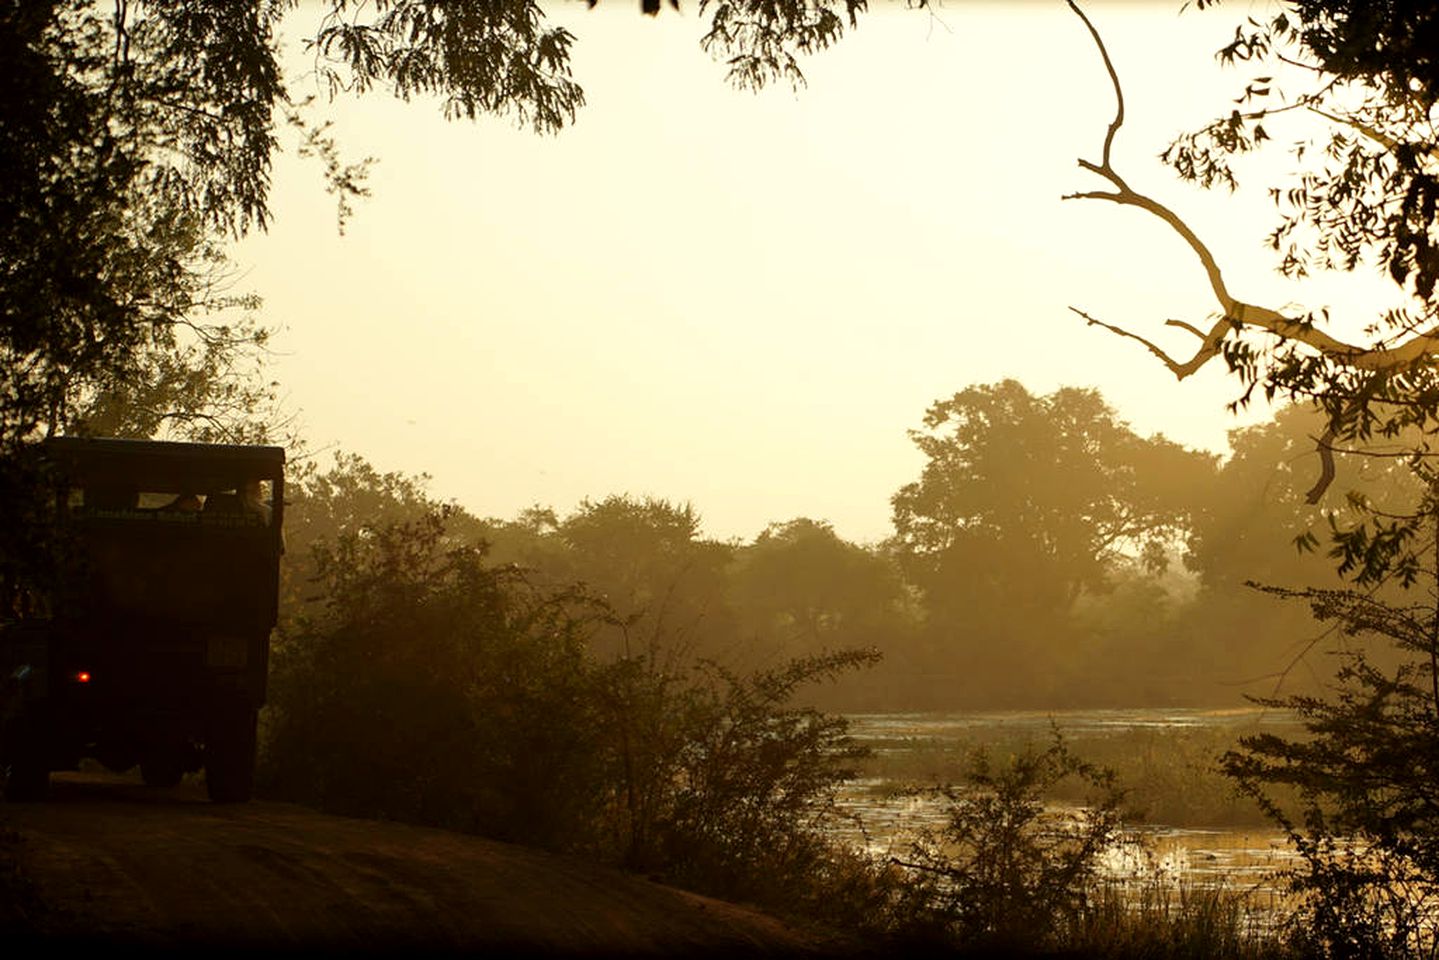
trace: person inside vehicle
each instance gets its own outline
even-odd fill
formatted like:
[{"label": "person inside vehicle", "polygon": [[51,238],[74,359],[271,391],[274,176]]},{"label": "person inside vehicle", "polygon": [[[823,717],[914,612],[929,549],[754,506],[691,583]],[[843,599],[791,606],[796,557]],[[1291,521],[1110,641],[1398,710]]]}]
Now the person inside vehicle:
[{"label": "person inside vehicle", "polygon": [[247,480],[238,486],[240,504],[243,513],[261,518],[268,527],[272,517],[272,507],[262,499],[262,493],[261,480]]}]

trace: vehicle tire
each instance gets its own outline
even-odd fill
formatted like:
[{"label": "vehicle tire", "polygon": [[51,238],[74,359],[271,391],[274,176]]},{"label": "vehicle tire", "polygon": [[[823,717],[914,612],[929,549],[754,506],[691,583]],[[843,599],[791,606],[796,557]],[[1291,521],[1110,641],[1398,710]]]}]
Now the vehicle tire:
[{"label": "vehicle tire", "polygon": [[179,761],[173,754],[166,753],[146,758],[139,764],[143,781],[147,786],[157,788],[170,788],[178,785],[184,775]]},{"label": "vehicle tire", "polygon": [[211,801],[223,803],[248,802],[253,794],[256,752],[257,710],[247,705],[217,711],[212,717],[205,745],[204,764],[207,791]]}]

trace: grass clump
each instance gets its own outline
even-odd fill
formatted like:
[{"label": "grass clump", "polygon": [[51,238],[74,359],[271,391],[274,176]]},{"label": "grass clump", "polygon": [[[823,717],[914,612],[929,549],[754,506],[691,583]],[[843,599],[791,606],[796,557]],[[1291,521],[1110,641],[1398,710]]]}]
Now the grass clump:
[{"label": "grass clump", "polygon": [[[1250,958],[1286,956],[1287,948],[1267,914],[1243,894],[1222,887],[1176,886],[1162,878],[1142,837],[1126,829],[1122,812],[1126,795],[1113,771],[1080,758],[1057,730],[1049,746],[1029,745],[1006,756],[984,747],[973,752],[960,782],[926,789],[945,803],[943,824],[921,831],[906,853],[892,858],[910,876],[901,897],[908,933],[945,952],[967,955],[1181,958]],[[1112,851],[1126,847],[1152,865],[1140,880],[1118,881],[1109,876],[1106,866]],[[1077,806],[1057,806],[1048,799],[1060,793],[1081,798]]]}]

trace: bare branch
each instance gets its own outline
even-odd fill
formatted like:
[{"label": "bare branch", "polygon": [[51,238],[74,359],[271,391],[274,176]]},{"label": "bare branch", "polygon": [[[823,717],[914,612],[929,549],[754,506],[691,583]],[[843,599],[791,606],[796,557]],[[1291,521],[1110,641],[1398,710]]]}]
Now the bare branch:
[{"label": "bare branch", "polygon": [[1193,334],[1198,338],[1202,340],[1206,339],[1206,334],[1196,327],[1184,321],[1177,319],[1170,319],[1164,322],[1167,326],[1171,326],[1185,330]]},{"label": "bare branch", "polygon": [[1116,96],[1116,113],[1107,130],[1102,152],[1102,166],[1107,170],[1110,165],[1112,143],[1124,120],[1124,102],[1122,90],[1116,70],[1097,30],[1087,16],[1074,0],[1068,0],[1069,7],[1084,23],[1095,41],[1111,80]]},{"label": "bare branch", "polygon": [[1177,379],[1184,379],[1196,371],[1204,362],[1195,358],[1182,363],[1173,359],[1166,352],[1151,341],[1132,332],[1098,319],[1078,308],[1070,306],[1070,310],[1086,320],[1088,325],[1099,326],[1121,337],[1135,340],[1143,345],[1175,374]]},{"label": "bare branch", "polygon": [[1078,166],[1105,179],[1114,187],[1114,191],[1087,191],[1067,195],[1062,199],[1093,199],[1143,209],[1166,224],[1184,241],[1202,265],[1222,315],[1207,333],[1177,321],[1167,321],[1199,336],[1203,344],[1188,362],[1178,363],[1146,339],[1078,312],[1086,319],[1114,333],[1142,342],[1182,380],[1219,354],[1224,336],[1245,326],[1305,345],[1336,364],[1363,371],[1388,371],[1402,368],[1439,353],[1439,326],[1429,328],[1391,346],[1381,344],[1369,347],[1348,343],[1318,329],[1308,320],[1289,317],[1276,310],[1237,299],[1228,289],[1216,257],[1193,229],[1174,211],[1162,203],[1129,187],[1111,165],[1111,148],[1115,134],[1123,120],[1123,103],[1121,86],[1101,36],[1074,0],[1068,0],[1069,5],[1089,29],[1112,81],[1119,106],[1107,130],[1099,163],[1080,158]]}]

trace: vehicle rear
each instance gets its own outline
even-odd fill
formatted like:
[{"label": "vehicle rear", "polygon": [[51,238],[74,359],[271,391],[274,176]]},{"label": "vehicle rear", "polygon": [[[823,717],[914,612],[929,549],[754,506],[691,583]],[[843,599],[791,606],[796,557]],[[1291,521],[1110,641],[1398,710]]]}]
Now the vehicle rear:
[{"label": "vehicle rear", "polygon": [[146,782],[164,787],[203,767],[212,799],[230,801],[249,799],[253,784],[257,711],[264,702],[270,633],[276,621],[283,513],[284,455],[282,448],[66,438],[46,446],[55,468],[60,540],[70,554],[66,575],[43,620],[11,625],[4,646],[10,678],[2,752],[9,771],[6,793],[10,799],[43,794],[50,770],[73,768],[87,756],[118,772],[139,766]]}]

